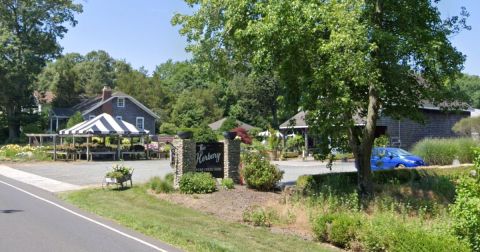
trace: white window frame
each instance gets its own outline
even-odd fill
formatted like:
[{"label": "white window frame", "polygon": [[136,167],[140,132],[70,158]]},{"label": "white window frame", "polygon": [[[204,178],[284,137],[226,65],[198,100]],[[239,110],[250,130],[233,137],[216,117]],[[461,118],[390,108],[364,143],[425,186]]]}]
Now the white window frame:
[{"label": "white window frame", "polygon": [[[126,107],[125,106],[125,98],[123,97],[118,97],[117,100],[117,107],[122,108]],[[121,101],[123,102],[120,102]]]},{"label": "white window frame", "polygon": [[[138,129],[143,130],[145,129],[144,121],[144,117],[136,117],[136,121],[135,125]],[[143,127],[138,127],[139,121],[140,119],[141,121],[141,126]]]},{"label": "white window frame", "polygon": [[90,120],[96,117],[95,115],[89,115],[88,120]]},{"label": "white window frame", "polygon": [[117,120],[121,120],[119,121],[123,120],[123,117],[121,116],[116,116],[115,119]]}]

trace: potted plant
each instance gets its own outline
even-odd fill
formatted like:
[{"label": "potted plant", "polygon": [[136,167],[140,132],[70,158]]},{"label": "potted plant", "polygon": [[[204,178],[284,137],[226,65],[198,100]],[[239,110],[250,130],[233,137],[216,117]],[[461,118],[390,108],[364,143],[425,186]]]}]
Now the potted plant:
[{"label": "potted plant", "polygon": [[107,185],[110,184],[118,184],[122,187],[123,187],[123,183],[130,180],[131,186],[132,184],[132,177],[133,169],[127,167],[122,165],[114,165],[111,171],[107,172],[105,176],[105,181]]},{"label": "potted plant", "polygon": [[192,130],[188,129],[179,129],[181,130],[177,132],[177,136],[182,139],[191,139],[193,137],[193,133]]},{"label": "potted plant", "polygon": [[223,137],[224,135],[225,139],[232,140],[234,140],[237,135],[237,132],[230,131],[227,131],[223,132]]}]

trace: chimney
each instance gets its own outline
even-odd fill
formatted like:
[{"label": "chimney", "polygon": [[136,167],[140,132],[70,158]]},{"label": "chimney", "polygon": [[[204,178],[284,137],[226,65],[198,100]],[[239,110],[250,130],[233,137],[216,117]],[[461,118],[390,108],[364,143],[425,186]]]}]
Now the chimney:
[{"label": "chimney", "polygon": [[112,91],[110,87],[106,86],[104,86],[102,90],[102,101],[104,101],[108,99],[112,96]]},{"label": "chimney", "polygon": [[[113,107],[112,102],[111,100],[103,104],[101,108],[103,113],[107,113],[108,114],[113,115]],[[104,86],[104,87],[102,91],[102,101],[105,101],[112,97],[112,91],[108,86]]]}]

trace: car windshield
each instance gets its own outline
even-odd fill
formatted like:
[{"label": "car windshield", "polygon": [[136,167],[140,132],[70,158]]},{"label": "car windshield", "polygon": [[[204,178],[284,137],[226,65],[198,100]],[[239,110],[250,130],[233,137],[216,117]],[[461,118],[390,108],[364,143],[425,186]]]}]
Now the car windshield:
[{"label": "car windshield", "polygon": [[394,155],[399,156],[410,156],[414,154],[409,153],[409,152],[402,149],[397,148],[395,149],[390,149],[389,152]]}]

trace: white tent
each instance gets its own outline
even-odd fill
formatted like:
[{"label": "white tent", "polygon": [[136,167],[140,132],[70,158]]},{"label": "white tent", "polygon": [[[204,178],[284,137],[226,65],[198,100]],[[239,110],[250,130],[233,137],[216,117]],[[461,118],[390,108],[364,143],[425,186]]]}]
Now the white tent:
[{"label": "white tent", "polygon": [[101,135],[113,135],[136,136],[145,135],[149,133],[149,131],[144,129],[138,129],[133,125],[125,121],[113,118],[111,115],[104,113],[90,120],[80,123],[67,129],[62,130],[58,133],[61,135],[78,135],[82,134]]},{"label": "white tent", "polygon": [[[265,137],[269,137],[271,134],[268,130],[266,131],[264,131],[257,134],[257,136]],[[279,138],[283,138],[283,134],[278,131],[275,131],[275,135]]]}]

